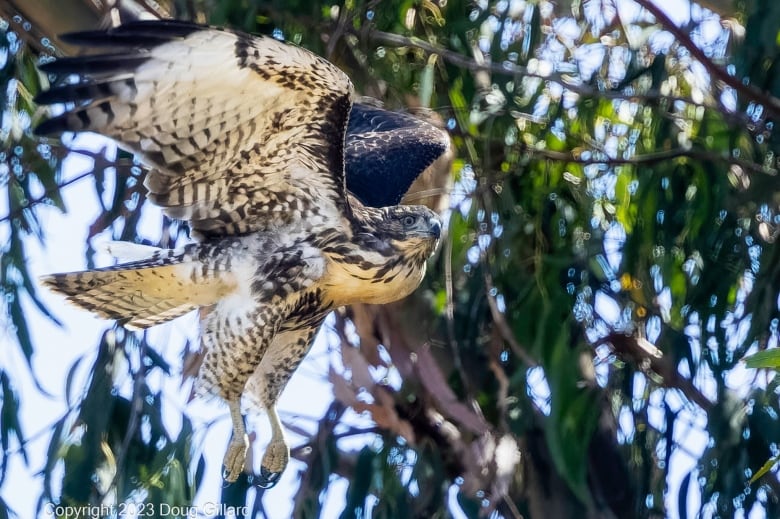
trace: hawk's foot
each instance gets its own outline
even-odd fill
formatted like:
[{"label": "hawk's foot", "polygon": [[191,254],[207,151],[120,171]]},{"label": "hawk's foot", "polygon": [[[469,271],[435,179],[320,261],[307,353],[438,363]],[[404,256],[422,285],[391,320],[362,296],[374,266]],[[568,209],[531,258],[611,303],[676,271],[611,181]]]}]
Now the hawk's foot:
[{"label": "hawk's foot", "polygon": [[260,473],[255,483],[262,488],[269,488],[274,486],[279,480],[289,461],[289,449],[283,439],[278,439],[271,442],[268,446],[262,460]]},{"label": "hawk's foot", "polygon": [[228,405],[233,429],[232,438],[228,446],[223,462],[223,478],[226,482],[231,483],[235,482],[240,474],[244,470],[249,442],[244,428],[243,419],[240,412],[240,400],[228,400]]},{"label": "hawk's foot", "polygon": [[233,438],[229,444],[223,462],[223,479],[229,483],[234,483],[244,469],[246,459],[246,455],[249,444],[247,436],[243,433],[239,438],[234,434]]}]

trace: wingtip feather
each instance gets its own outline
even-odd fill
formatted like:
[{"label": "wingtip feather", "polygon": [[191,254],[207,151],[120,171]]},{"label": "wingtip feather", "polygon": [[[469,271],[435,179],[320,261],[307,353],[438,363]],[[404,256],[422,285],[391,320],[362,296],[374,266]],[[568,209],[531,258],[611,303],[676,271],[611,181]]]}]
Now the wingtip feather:
[{"label": "wingtip feather", "polygon": [[165,19],[163,20],[139,20],[125,23],[117,27],[105,30],[97,30],[81,31],[63,34],[59,38],[63,41],[73,45],[107,47],[133,47],[137,48],[152,47],[174,39],[186,37],[193,33],[207,28],[206,26],[181,20]]},{"label": "wingtip feather", "polygon": [[123,72],[132,71],[150,59],[149,53],[140,48],[131,54],[126,52],[110,53],[73,57],[64,57],[39,65],[39,69],[44,72],[54,74],[76,74],[89,75],[112,74]]},{"label": "wingtip feather", "polygon": [[50,289],[56,290],[56,284],[54,280],[55,275],[47,275],[39,276],[37,280],[39,285],[39,286]]},{"label": "wingtip feather", "polygon": [[72,284],[68,283],[68,274],[58,273],[56,274],[52,274],[41,276],[38,279],[39,285],[57,294],[68,296],[69,298],[74,295],[74,293]]},{"label": "wingtip feather", "polygon": [[67,114],[63,114],[44,121],[37,125],[33,130],[34,135],[41,137],[60,134],[69,130],[69,126]]}]

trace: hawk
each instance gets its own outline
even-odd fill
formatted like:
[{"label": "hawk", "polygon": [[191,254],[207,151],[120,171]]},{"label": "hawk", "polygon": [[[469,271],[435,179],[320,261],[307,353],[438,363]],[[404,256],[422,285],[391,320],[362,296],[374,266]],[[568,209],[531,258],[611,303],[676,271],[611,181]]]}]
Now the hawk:
[{"label": "hawk", "polygon": [[[310,347],[317,330],[331,309],[355,303],[386,303],[400,299],[418,288],[441,234],[441,218],[425,206],[384,205],[397,203],[416,176],[449,147],[447,134],[413,117],[353,103],[353,85],[343,72],[321,57],[271,38],[172,20],[135,22],[104,31],[81,32],[64,36],[70,43],[102,49],[102,53],[55,60],[39,67],[44,71],[80,80],[56,86],[37,97],[38,103],[74,103],[70,110],[37,126],[37,134],[90,131],[106,135],[137,155],[148,168],[145,180],[149,199],[169,216],[188,222],[195,242],[174,250],[156,249],[141,259],[91,271],[55,274],[43,278],[43,283],[79,306],[133,329],[144,329],[206,306],[210,310],[201,322],[200,339],[205,355],[194,386],[198,394],[216,396],[227,402],[234,430],[224,458],[224,478],[232,483],[244,469],[247,447],[240,402],[266,409],[273,433],[261,463],[260,485],[273,486],[288,463],[289,453],[275,405],[281,392]],[[347,190],[354,178],[355,194]]]}]

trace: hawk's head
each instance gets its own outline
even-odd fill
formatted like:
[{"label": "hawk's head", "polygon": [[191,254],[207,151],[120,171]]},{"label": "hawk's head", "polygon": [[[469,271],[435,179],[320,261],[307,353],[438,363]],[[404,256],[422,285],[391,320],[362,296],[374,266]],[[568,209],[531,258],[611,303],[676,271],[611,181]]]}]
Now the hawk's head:
[{"label": "hawk's head", "polygon": [[434,252],[441,236],[442,224],[441,220],[435,212],[425,206],[415,205],[401,205],[382,208],[382,222],[377,228],[378,236],[382,238],[402,256],[408,260],[416,262],[425,262]]},{"label": "hawk's head", "polygon": [[437,247],[442,231],[442,223],[437,214],[425,206],[392,206],[381,208],[364,207],[360,202],[351,200],[354,210],[353,235],[346,241],[335,236],[335,244],[323,248],[331,263],[324,283],[328,288],[328,295],[332,301],[332,307],[358,302],[376,304],[383,304],[401,299],[417,288],[424,277],[427,261]]}]

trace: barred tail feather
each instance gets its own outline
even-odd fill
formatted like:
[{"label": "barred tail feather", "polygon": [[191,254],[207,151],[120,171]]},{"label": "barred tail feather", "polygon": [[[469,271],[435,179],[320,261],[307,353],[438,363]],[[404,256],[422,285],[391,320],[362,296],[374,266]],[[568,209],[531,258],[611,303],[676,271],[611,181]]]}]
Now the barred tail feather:
[{"label": "barred tail feather", "polygon": [[214,304],[232,288],[224,280],[217,278],[206,279],[197,275],[201,265],[175,257],[168,257],[163,265],[158,257],[88,271],[54,274],[40,278],[42,283],[55,292],[65,295],[67,300],[104,318],[119,320],[127,329],[144,329],[173,319],[200,307]]}]

